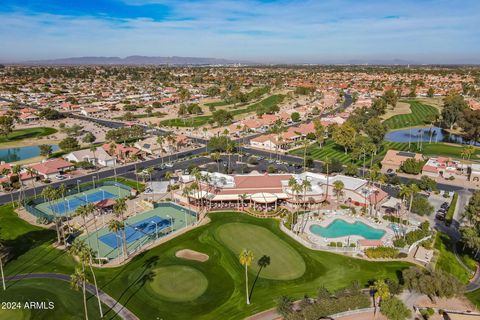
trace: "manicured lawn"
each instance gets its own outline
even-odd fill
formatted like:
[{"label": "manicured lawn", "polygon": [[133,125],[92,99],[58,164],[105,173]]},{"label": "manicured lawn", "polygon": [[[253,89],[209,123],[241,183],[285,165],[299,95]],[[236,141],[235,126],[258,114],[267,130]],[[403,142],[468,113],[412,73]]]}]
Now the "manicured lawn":
[{"label": "manicured lawn", "polygon": [[[382,160],[387,150],[392,149],[402,151],[422,152],[426,157],[442,156],[460,159],[463,147],[444,143],[423,143],[422,150],[419,150],[416,143],[412,143],[409,150],[408,143],[385,141],[374,159],[374,163],[378,162]],[[323,161],[328,157],[330,160],[335,159],[339,160],[342,164],[349,164],[352,160],[349,153],[345,154],[343,147],[337,145],[331,140],[329,140],[320,148],[318,144],[314,144],[308,147],[306,155],[311,157],[315,160]],[[291,151],[289,153],[303,158],[304,151],[302,147]],[[477,148],[472,158],[472,159],[480,157],[480,148]],[[369,166],[371,157],[367,156],[366,165]],[[363,159],[354,162],[359,165],[363,165]]]},{"label": "manicured lawn", "polygon": [[153,281],[149,282],[149,287],[157,294],[166,300],[177,302],[182,302],[193,301],[202,295],[206,290],[208,286],[208,280],[198,269],[188,266],[174,265],[176,266],[168,266],[154,269],[153,274],[154,274]]},{"label": "manicured lawn", "polygon": [[0,206],[0,238],[9,252],[10,256],[9,261],[5,270],[6,275],[11,275],[24,273],[49,271],[69,273],[73,270],[73,260],[69,255],[62,251],[54,249],[52,245],[56,236],[55,231],[33,226],[18,217],[10,205]]},{"label": "manicured lawn", "polygon": [[219,101],[215,102],[205,103],[206,106],[211,107],[215,107],[224,106],[232,104],[233,103],[229,103],[225,101]]},{"label": "manicured lawn", "polygon": [[449,273],[456,277],[457,279],[463,283],[468,283],[472,275],[460,264],[456,258],[452,248],[452,244],[450,238],[445,233],[438,232],[436,238],[435,247],[438,251],[438,257],[435,266],[436,269],[439,269]]},{"label": "manicured lawn", "polygon": [[[464,146],[456,145],[452,145],[444,143],[431,143],[433,144],[424,143],[423,146],[422,151],[425,155],[432,156],[441,156],[457,158],[461,158],[461,153]],[[480,149],[476,148],[474,155],[472,156],[472,160],[476,158],[480,157]]]},{"label": "manicured lawn", "polygon": [[477,290],[469,293],[466,293],[465,296],[478,308],[480,308],[480,289]]},{"label": "manicured lawn", "polygon": [[278,104],[282,102],[285,97],[285,95],[277,94],[268,97],[256,103],[250,105],[246,108],[240,109],[236,109],[229,112],[234,116],[239,115],[246,113],[253,112],[254,112],[258,109],[266,107],[268,108]]},{"label": "manicured lawn", "polygon": [[[0,309],[0,319],[18,320],[31,319],[47,320],[54,319],[76,319],[80,320],[84,319],[83,295],[81,290],[77,291],[71,289],[69,283],[60,280],[44,279],[29,279],[25,280],[17,281],[7,283],[8,287],[6,291],[0,290],[0,302],[19,302],[23,307],[25,303],[36,302],[44,302],[47,307],[49,302],[53,302],[54,309],[38,310],[29,310],[24,308],[17,310],[10,310]],[[98,301],[95,297],[87,293],[87,306],[89,319],[100,319],[98,308]],[[104,305],[103,308],[105,314],[103,319],[121,319],[111,311]]]},{"label": "manicured lawn", "polygon": [[[305,294],[315,295],[319,287],[324,286],[330,289],[343,288],[355,280],[366,286],[369,280],[381,278],[397,278],[398,272],[409,265],[402,262],[370,262],[325,252],[309,250],[281,232],[276,219],[258,219],[238,213],[210,213],[211,222],[139,255],[123,267],[96,269],[97,279],[102,289],[121,302],[142,319],[155,319],[159,317],[165,319],[239,319],[274,306],[279,296],[286,295],[299,299]],[[15,254],[15,259],[7,263],[5,270],[7,274],[51,271],[69,274],[73,272],[74,263],[71,257],[49,246],[56,233],[29,226],[17,218],[6,205],[0,209],[0,237],[12,239],[37,239],[26,242],[31,248]],[[263,254],[271,255],[271,264],[262,270],[254,288],[251,305],[245,305],[244,267],[238,263],[239,247],[254,250],[255,257],[249,272],[250,286],[255,278],[257,260]],[[190,249],[208,254],[209,260],[201,262],[177,258],[174,253],[182,249]],[[56,285],[44,289],[58,296],[71,293],[68,288]],[[21,291],[26,293],[37,285],[21,281],[24,286]],[[269,274],[278,277],[292,280],[270,280]],[[298,266],[286,261],[283,255],[288,255]],[[173,274],[173,278],[166,280],[166,274]],[[77,299],[75,303],[81,307],[81,300]],[[36,236],[45,233],[44,238]],[[206,290],[204,276],[207,282]]]},{"label": "manicured lawn", "polygon": [[3,136],[0,137],[0,143],[8,142],[17,141],[25,139],[29,139],[39,137],[47,136],[53,134],[57,132],[57,130],[53,128],[42,127],[38,127],[36,128],[28,128],[15,130],[11,133],[7,137]]},{"label": "manicured lawn", "polygon": [[[316,160],[324,161],[327,157],[331,160],[335,159],[340,161],[343,164],[347,164],[353,161],[350,155],[351,153],[345,154],[343,147],[337,145],[331,140],[329,140],[320,148],[318,144],[314,144],[308,147],[307,152],[307,156],[309,156]],[[388,149],[404,150],[408,150],[408,144],[403,143],[391,142],[384,142],[380,150],[375,158],[375,161],[382,159]],[[303,147],[289,152],[295,156],[303,157],[304,153]],[[366,165],[369,166],[370,162],[370,158],[367,154]],[[359,165],[363,164],[363,159],[354,162]]]},{"label": "manicured lawn", "polygon": [[[247,248],[252,251],[257,259],[263,255],[269,256],[274,263],[266,268],[263,268],[259,276],[263,278],[281,280],[291,280],[301,277],[305,271],[305,263],[300,255],[294,249],[271,232],[265,228],[249,224],[241,223],[228,223],[217,228],[217,238],[226,245],[232,253],[237,254],[242,251],[243,248]],[[251,267],[252,272],[258,272],[260,267],[256,264],[252,264]]]},{"label": "manicured lawn", "polygon": [[198,116],[189,118],[181,119],[182,118],[169,119],[161,121],[161,124],[165,126],[180,127],[198,127],[207,124],[211,117],[210,115],[206,116]]},{"label": "manicured lawn", "polygon": [[417,101],[407,101],[410,105],[411,113],[409,114],[403,114],[394,116],[384,121],[384,123],[391,129],[396,129],[413,126],[425,125],[427,117],[430,114],[438,115],[439,113],[438,109],[432,106],[427,105]]},{"label": "manicured lawn", "polygon": [[[198,127],[207,124],[212,117],[210,114],[206,116],[199,116],[183,119],[178,118],[174,119],[162,120],[161,124],[165,126],[182,127]],[[274,105],[279,104],[284,99],[285,95],[273,95],[253,104],[252,104],[245,108],[232,109],[230,112],[233,116],[240,115],[245,113],[254,112],[259,108],[266,107],[270,107]]]}]

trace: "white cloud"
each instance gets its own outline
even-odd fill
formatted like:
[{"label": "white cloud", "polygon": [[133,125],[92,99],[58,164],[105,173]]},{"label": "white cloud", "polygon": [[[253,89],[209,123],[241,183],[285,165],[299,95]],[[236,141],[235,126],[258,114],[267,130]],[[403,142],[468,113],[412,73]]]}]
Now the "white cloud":
[{"label": "white cloud", "polygon": [[[433,63],[436,56],[450,59],[475,57],[480,51],[479,11],[471,8],[450,7],[445,13],[445,6],[431,6],[431,1],[415,3],[403,6],[393,6],[387,1],[359,5],[351,1],[309,1],[305,2],[289,1],[260,3],[256,1],[185,1],[181,2],[128,0],[129,4],[159,3],[171,5],[173,11],[166,20],[158,21],[149,18],[123,19],[112,17],[78,17],[41,13],[33,14],[20,11],[13,13],[0,13],[0,41],[6,45],[0,54],[3,59],[29,59],[92,55],[124,56],[132,54],[198,56],[250,59],[256,61],[302,60],[316,61],[340,59],[354,59],[358,57],[410,58],[430,56]],[[399,19],[385,19],[384,17],[394,15]]]}]

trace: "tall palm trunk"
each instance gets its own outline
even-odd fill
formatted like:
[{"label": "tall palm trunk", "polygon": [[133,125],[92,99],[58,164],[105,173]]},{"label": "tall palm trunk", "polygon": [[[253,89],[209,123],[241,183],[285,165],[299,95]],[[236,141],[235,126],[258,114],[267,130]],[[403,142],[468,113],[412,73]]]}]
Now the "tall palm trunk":
[{"label": "tall palm trunk", "polygon": [[245,271],[246,287],[246,300],[248,306],[250,303],[248,288],[248,266],[246,262],[245,267]]},{"label": "tall palm trunk", "polygon": [[4,292],[6,289],[4,274],[3,267],[3,262],[1,256],[0,257],[0,271],[2,279],[2,284]]},{"label": "tall palm trunk", "polygon": [[58,222],[56,211],[52,205],[51,201],[49,201],[50,207],[54,216],[54,220],[57,236],[57,243],[59,244],[61,243],[61,239],[59,227]]},{"label": "tall palm trunk", "polygon": [[98,302],[99,306],[100,317],[103,318],[103,313],[102,304],[100,299],[99,292],[98,288],[95,274],[92,265],[92,261],[90,256],[90,262],[89,266],[93,277],[94,283],[95,288]]},{"label": "tall palm trunk", "polygon": [[126,259],[128,258],[128,254],[127,243],[125,229],[124,227],[122,230],[123,243],[123,247],[125,258]]},{"label": "tall palm trunk", "polygon": [[88,320],[88,311],[87,306],[86,289],[86,282],[84,279],[83,281],[82,287],[83,293],[84,310],[85,314],[85,319]]}]

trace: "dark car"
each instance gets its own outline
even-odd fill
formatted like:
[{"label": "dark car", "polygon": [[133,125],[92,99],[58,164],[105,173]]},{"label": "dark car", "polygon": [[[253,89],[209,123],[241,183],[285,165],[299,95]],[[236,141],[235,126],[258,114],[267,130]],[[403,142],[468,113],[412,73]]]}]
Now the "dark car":
[{"label": "dark car", "polygon": [[434,217],[438,220],[441,221],[445,221],[445,215],[439,214],[438,214]]}]

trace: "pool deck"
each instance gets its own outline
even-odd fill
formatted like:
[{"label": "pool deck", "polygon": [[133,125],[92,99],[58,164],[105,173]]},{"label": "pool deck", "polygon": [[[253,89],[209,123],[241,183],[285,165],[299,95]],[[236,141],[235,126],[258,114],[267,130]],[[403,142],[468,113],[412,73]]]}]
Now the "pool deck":
[{"label": "pool deck", "polygon": [[326,238],[315,234],[310,231],[310,226],[317,225],[321,227],[328,227],[333,222],[338,219],[344,220],[346,222],[351,224],[357,222],[361,222],[372,228],[385,231],[385,233],[380,240],[384,243],[385,246],[389,246],[393,244],[392,242],[395,235],[394,231],[388,226],[392,223],[379,218],[379,222],[375,222],[374,218],[371,218],[348,214],[349,210],[334,210],[332,211],[322,212],[319,217],[311,216],[302,228],[304,230],[306,237],[311,243],[322,246],[327,246],[331,242],[342,242],[346,246],[352,243],[357,243],[358,240],[366,239],[363,237],[358,235],[354,235],[331,238]]}]

